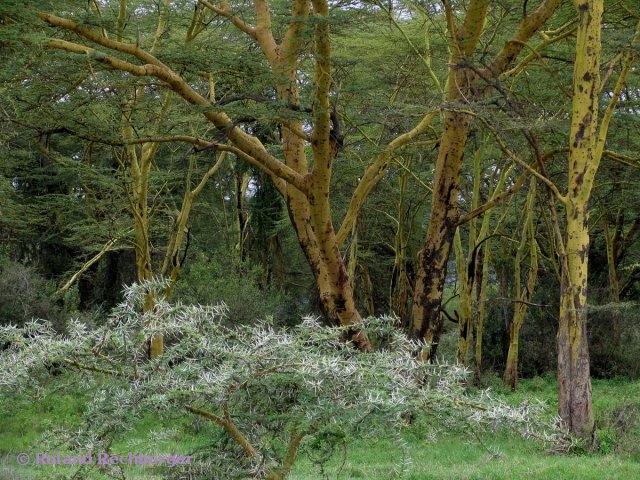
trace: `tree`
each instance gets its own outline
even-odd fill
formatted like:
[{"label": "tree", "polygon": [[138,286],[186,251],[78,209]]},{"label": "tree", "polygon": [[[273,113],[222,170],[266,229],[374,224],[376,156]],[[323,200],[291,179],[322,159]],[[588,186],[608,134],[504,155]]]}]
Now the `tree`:
[{"label": "tree", "polygon": [[[330,204],[330,184],[333,162],[343,142],[331,101],[332,95],[330,19],[329,3],[323,0],[297,0],[292,3],[287,19],[272,14],[272,8],[264,1],[255,1],[252,9],[242,10],[225,2],[214,3],[199,1],[192,19],[192,31],[202,29],[213,20],[223,19],[232,24],[259,50],[270,73],[271,83],[267,98],[249,93],[217,102],[199,93],[199,88],[151,51],[145,50],[138,44],[110,38],[102,29],[49,13],[39,13],[40,18],[56,29],[70,33],[74,41],[51,38],[45,43],[47,47],[87,56],[91,61],[134,76],[158,78],[169,89],[194,106],[193,114],[203,115],[220,133],[227,142],[212,141],[205,144],[209,148],[229,152],[259,168],[269,176],[284,199],[296,234],[315,277],[324,311],[332,323],[346,325],[359,323],[361,318],[354,301],[353,293],[339,247],[345,235],[335,233]],[[273,119],[281,131],[280,149],[283,161],[268,149],[258,136],[252,134],[226,112],[223,104],[250,100],[265,104],[276,112]],[[424,131],[435,114],[429,113],[410,131],[396,137],[371,165],[354,193],[352,204],[339,232],[349,232],[357,211],[368,193],[380,179],[394,152]],[[362,349],[370,349],[369,341],[356,331],[353,336]],[[306,74],[308,64],[311,70],[313,89],[301,80]],[[199,139],[190,138],[185,140],[200,143]],[[151,137],[148,149],[155,144]],[[134,58],[138,63],[123,59]]]},{"label": "tree", "polygon": [[[514,259],[515,301],[513,317],[508,325],[509,346],[504,374],[504,381],[515,392],[518,382],[518,359],[520,331],[527,311],[528,305],[534,294],[538,272],[538,249],[534,221],[534,205],[536,194],[536,181],[534,177],[530,183],[522,226],[523,233]],[[525,278],[525,286],[522,285],[522,265],[524,261],[527,246],[528,246],[529,268]]]},{"label": "tree", "polygon": [[[469,391],[464,385],[466,370],[459,366],[429,365],[414,357],[415,345],[387,319],[367,319],[366,330],[386,347],[372,353],[358,352],[339,338],[351,327],[325,327],[310,317],[292,329],[279,330],[266,323],[227,328],[222,320],[226,313],[224,307],[172,305],[159,298],[152,313],[144,308],[149,290],[163,291],[168,282],[137,285],[126,290],[125,301],[114,310],[100,327],[92,329],[76,320],[70,323],[67,336],[56,335],[47,322],[29,322],[22,328],[0,325],[0,345],[9,345],[0,352],[0,386],[27,393],[51,381],[45,366],[54,363],[82,378],[77,387],[91,400],[80,426],[48,432],[57,446],[82,446],[95,452],[112,452],[112,441],[131,428],[131,420],[154,410],[164,419],[179,420],[187,415],[200,417],[216,426],[220,434],[207,437],[212,462],[197,462],[208,478],[255,478],[282,480],[288,477],[300,453],[322,450],[324,445],[365,436],[400,438],[399,433],[407,418],[424,416],[473,433],[500,427],[515,428],[525,436],[540,436],[556,443],[556,429],[544,420],[540,402],[515,407],[492,397],[490,393]],[[175,339],[163,356],[147,362],[143,353],[147,338],[157,334]],[[76,477],[84,477],[95,465],[77,465]]]},{"label": "tree", "polygon": [[443,125],[434,175],[431,211],[424,246],[419,255],[418,266],[413,302],[411,334],[427,343],[424,353],[426,358],[434,359],[442,325],[441,303],[448,260],[460,215],[458,201],[465,146],[472,125],[473,113],[469,109],[473,101],[482,97],[482,93],[492,86],[514,61],[526,44],[551,16],[560,4],[560,0],[543,0],[536,10],[522,18],[515,32],[484,69],[475,67],[473,58],[486,24],[489,7],[489,0],[470,0],[462,24],[456,22],[457,9],[448,1],[443,3],[449,41],[450,57],[445,96],[448,107],[444,112]]},{"label": "tree", "polygon": [[[589,236],[589,205],[596,174],[603,154],[609,126],[634,58],[632,47],[620,57],[621,69],[600,125],[598,121],[600,101],[604,86],[600,76],[602,44],[602,18],[604,7],[603,0],[575,1],[578,24],[574,70],[571,125],[569,140],[568,177],[567,194],[559,197],[566,212],[565,241],[561,255],[562,279],[560,297],[560,320],[557,339],[558,349],[558,391],[560,416],[569,431],[584,438],[590,438],[594,431],[587,332],[587,300]],[[638,24],[631,46],[636,45],[640,24]]]}]

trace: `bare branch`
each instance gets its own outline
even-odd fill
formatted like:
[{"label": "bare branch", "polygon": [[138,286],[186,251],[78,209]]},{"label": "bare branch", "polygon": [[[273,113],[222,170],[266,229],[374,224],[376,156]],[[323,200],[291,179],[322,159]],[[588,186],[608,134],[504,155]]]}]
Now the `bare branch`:
[{"label": "bare branch", "polygon": [[396,150],[406,145],[413,139],[427,130],[436,116],[438,112],[428,112],[413,129],[397,137],[387,145],[377,158],[375,162],[368,167],[358,185],[352,196],[348,210],[337,234],[337,241],[338,245],[342,244],[351,230],[359,212],[367,197],[370,192],[383,177],[389,164],[392,160]]}]

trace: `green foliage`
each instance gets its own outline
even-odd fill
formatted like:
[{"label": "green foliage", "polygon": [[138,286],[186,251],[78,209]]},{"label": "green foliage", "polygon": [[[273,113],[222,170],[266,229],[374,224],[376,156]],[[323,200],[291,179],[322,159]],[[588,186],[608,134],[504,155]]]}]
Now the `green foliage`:
[{"label": "green foliage", "polygon": [[590,307],[589,312],[591,370],[593,375],[598,378],[612,378],[618,376],[625,376],[633,378],[640,378],[640,310],[635,302],[611,304]]},{"label": "green foliage", "polygon": [[55,286],[52,282],[47,281],[38,273],[34,267],[28,267],[21,263],[10,260],[1,260],[0,265],[0,325],[12,324],[21,326],[35,318],[49,319],[58,331],[62,328],[60,308],[50,299],[50,295],[54,292]]},{"label": "green foliage", "polygon": [[282,291],[270,285],[265,286],[263,281],[265,273],[262,267],[248,261],[239,266],[221,250],[217,255],[200,254],[195,261],[192,261],[182,274],[175,288],[175,298],[181,302],[207,305],[224,302],[227,309],[226,320],[235,325],[247,325],[269,317],[284,323],[296,323],[306,305],[297,302]]}]

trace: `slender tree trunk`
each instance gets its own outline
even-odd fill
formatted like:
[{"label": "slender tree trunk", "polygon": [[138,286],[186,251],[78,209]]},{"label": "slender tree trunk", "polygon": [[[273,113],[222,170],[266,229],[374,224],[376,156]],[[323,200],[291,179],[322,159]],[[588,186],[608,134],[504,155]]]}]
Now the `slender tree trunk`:
[{"label": "slender tree trunk", "polygon": [[[458,339],[457,358],[458,363],[466,366],[468,361],[468,351],[471,343],[473,331],[473,287],[475,279],[474,271],[475,267],[474,249],[475,245],[475,238],[470,238],[470,244],[469,259],[464,254],[459,229],[456,233],[454,241],[458,280],[460,294],[459,298],[458,319],[459,335]],[[470,232],[470,237],[473,237],[473,232]]]},{"label": "slender tree trunk", "polygon": [[482,247],[482,252],[479,252],[479,261],[482,265],[482,268],[478,270],[479,277],[476,281],[477,289],[477,300],[478,306],[477,310],[476,333],[474,376],[474,384],[479,387],[482,383],[482,360],[483,338],[483,332],[485,313],[485,308],[489,271],[490,253],[489,244],[490,240],[487,240]]},{"label": "slender tree trunk", "polygon": [[369,269],[367,261],[361,262],[360,267],[361,285],[362,297],[366,313],[370,316],[375,316],[374,292]]},{"label": "slender tree trunk", "polygon": [[284,289],[286,282],[286,264],[285,262],[281,244],[278,233],[277,233],[272,237],[271,242],[272,247],[271,249],[273,258],[275,278],[276,278],[277,286]]},{"label": "slender tree trunk", "polygon": [[[390,310],[398,316],[400,326],[404,328],[408,329],[409,325],[408,303],[410,290],[410,283],[407,265],[408,257],[408,245],[412,222],[412,215],[410,210],[410,206],[406,204],[405,199],[408,181],[408,172],[404,171],[399,178],[399,198],[397,208],[397,227],[394,239],[394,264],[391,281],[390,296]],[[409,162],[407,162],[407,169],[409,166]]]},{"label": "slender tree trunk", "polygon": [[248,222],[248,217],[245,206],[245,197],[249,179],[248,173],[236,172],[235,178],[236,180],[236,226],[238,233],[238,241],[237,245],[238,255],[238,259],[241,265],[246,261],[248,254],[248,247],[247,243],[248,239],[248,234],[247,230]]},{"label": "slender tree trunk", "polygon": [[[517,388],[518,375],[519,336],[528,308],[528,303],[533,296],[537,279],[538,263],[538,249],[536,241],[536,234],[533,219],[533,209],[535,204],[536,190],[536,179],[532,177],[526,202],[522,236],[514,261],[515,295],[514,315],[508,326],[509,347],[504,375],[504,381],[514,392]],[[529,267],[524,288],[522,286],[522,270],[521,266],[524,260],[527,244],[529,248]]]}]

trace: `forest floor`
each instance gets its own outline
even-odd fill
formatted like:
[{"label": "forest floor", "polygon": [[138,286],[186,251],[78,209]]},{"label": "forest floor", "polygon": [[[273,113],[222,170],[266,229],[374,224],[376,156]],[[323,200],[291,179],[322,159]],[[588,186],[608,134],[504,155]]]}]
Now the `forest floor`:
[{"label": "forest floor", "polygon": [[[301,456],[289,478],[293,480],[340,479],[403,479],[414,480],[441,479],[459,480],[466,479],[555,479],[625,479],[640,478],[640,381],[615,380],[594,380],[593,387],[599,451],[594,453],[578,447],[570,454],[550,454],[550,446],[504,431],[478,436],[469,431],[435,436],[414,430],[402,434],[401,441],[387,439],[355,441],[347,446],[337,445],[331,460],[322,463],[318,457]],[[32,457],[46,448],[50,454],[55,447],[46,447],[42,436],[58,425],[72,427],[79,422],[79,413],[87,400],[73,392],[56,390],[52,385],[51,391],[40,400],[0,392],[0,480],[21,480],[52,479],[72,472],[71,467],[48,465],[18,466],[17,457],[21,452],[28,452]],[[147,433],[158,429],[158,420],[151,415],[136,421],[126,439],[116,440],[117,450],[185,455],[206,451],[208,433],[211,426],[190,419],[177,422],[172,434],[150,440],[144,439]],[[555,412],[555,380],[551,377],[522,380],[518,393],[513,393],[501,386],[499,379],[491,377],[488,382],[494,393],[514,404],[535,398],[548,403],[550,416]],[[151,479],[171,478],[159,467],[139,467],[127,474],[126,479]],[[93,471],[91,479],[110,478]]]}]

